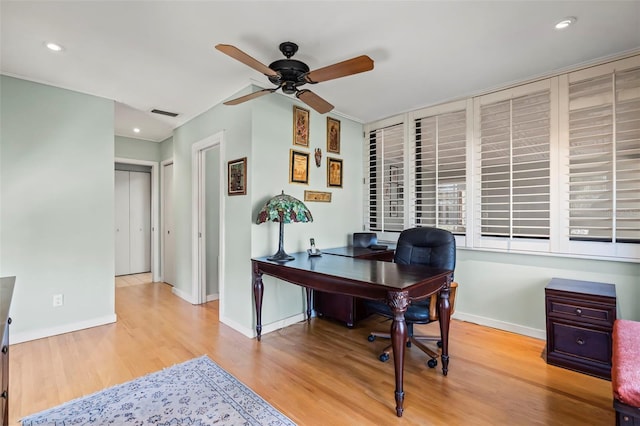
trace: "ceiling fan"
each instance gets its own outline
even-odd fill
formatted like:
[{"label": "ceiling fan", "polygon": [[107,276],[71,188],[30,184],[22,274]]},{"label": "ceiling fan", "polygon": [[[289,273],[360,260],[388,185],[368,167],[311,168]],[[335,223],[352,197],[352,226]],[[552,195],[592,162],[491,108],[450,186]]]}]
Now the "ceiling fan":
[{"label": "ceiling fan", "polygon": [[268,67],[234,46],[225,44],[217,44],[215,48],[233,58],[262,73],[277,87],[269,89],[265,89],[224,102],[225,105],[236,105],[261,96],[272,93],[281,88],[285,94],[294,94],[299,99],[321,114],[331,111],[334,106],[310,90],[298,88],[308,83],[313,84],[372,70],[374,66],[373,60],[369,56],[363,55],[315,70],[311,71],[305,63],[291,58],[298,50],[297,44],[290,42],[284,42],[280,44],[279,49],[286,58],[274,61]]}]

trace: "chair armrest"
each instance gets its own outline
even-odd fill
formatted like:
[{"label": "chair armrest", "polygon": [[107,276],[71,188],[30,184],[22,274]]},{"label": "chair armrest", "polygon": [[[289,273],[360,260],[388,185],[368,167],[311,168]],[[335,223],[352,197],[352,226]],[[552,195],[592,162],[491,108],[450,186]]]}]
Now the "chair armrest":
[{"label": "chair armrest", "polygon": [[[439,293],[436,295],[431,297],[430,300],[429,315],[431,321],[435,321],[439,319],[438,314],[437,304]],[[455,311],[455,300],[458,283],[453,281],[450,286],[450,294],[449,298],[451,309],[451,316]]]}]

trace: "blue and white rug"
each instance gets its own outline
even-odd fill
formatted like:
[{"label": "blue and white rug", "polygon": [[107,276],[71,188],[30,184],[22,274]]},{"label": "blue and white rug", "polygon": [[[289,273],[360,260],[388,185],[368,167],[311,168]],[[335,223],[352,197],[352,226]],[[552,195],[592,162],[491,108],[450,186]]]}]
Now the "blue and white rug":
[{"label": "blue and white rug", "polygon": [[110,425],[198,426],[217,425],[264,425],[275,426],[295,424],[254,392],[205,356],[203,356],[166,369],[67,403],[22,419],[22,426],[49,425],[55,426]]}]

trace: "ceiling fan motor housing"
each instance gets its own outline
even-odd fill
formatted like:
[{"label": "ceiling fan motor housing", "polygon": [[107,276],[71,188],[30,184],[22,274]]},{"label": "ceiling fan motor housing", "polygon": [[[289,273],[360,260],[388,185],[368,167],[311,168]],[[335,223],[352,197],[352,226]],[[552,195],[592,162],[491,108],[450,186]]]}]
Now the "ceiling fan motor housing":
[{"label": "ceiling fan motor housing", "polygon": [[306,74],[310,71],[309,67],[303,62],[293,59],[283,59],[274,61],[268,67],[277,72],[280,76],[272,76],[268,77],[271,82],[276,85],[281,85],[282,83],[283,92],[287,94],[292,94],[296,92],[296,88],[306,83],[303,77]]}]

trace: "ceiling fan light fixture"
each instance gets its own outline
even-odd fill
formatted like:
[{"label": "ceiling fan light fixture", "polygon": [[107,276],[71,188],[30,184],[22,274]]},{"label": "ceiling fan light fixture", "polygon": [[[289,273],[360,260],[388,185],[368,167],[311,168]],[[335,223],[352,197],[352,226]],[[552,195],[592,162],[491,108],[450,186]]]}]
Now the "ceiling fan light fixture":
[{"label": "ceiling fan light fixture", "polygon": [[555,25],[555,29],[558,30],[566,29],[577,21],[577,17],[568,17],[564,18]]}]

